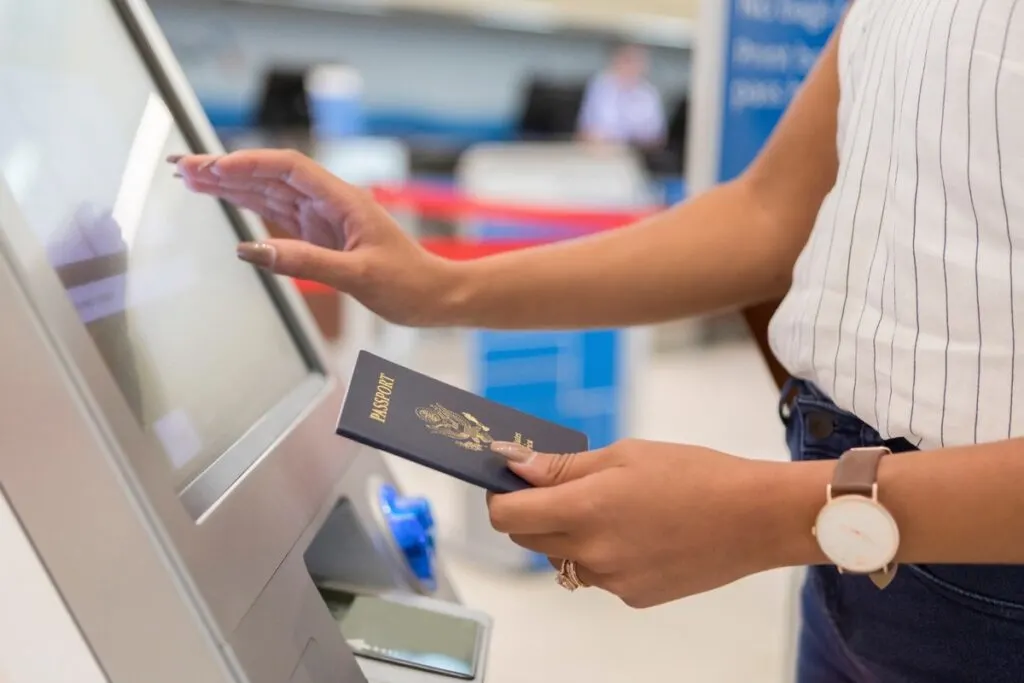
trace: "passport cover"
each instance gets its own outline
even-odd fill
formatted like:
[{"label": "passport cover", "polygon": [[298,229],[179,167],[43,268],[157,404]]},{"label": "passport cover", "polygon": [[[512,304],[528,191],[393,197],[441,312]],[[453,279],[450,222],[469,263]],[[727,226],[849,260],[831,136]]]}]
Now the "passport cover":
[{"label": "passport cover", "polygon": [[588,450],[588,438],[586,434],[494,402],[361,350],[358,356],[336,430],[338,435],[417,463],[495,493],[506,493],[532,487],[510,470],[504,457],[489,450],[494,441],[516,442],[544,453],[573,453]]}]

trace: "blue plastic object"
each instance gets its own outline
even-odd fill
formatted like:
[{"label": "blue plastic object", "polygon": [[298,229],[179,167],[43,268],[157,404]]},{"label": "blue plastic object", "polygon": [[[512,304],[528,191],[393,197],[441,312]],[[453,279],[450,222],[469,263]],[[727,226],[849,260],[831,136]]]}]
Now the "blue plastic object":
[{"label": "blue plastic object", "polygon": [[314,132],[321,139],[335,139],[359,136],[364,133],[365,126],[362,108],[358,99],[341,97],[311,97],[310,102],[310,110]]},{"label": "blue plastic object", "polygon": [[403,553],[412,572],[429,590],[436,589],[434,519],[429,501],[423,498],[402,496],[393,486],[386,484],[381,487],[379,498],[382,511],[395,541]]}]

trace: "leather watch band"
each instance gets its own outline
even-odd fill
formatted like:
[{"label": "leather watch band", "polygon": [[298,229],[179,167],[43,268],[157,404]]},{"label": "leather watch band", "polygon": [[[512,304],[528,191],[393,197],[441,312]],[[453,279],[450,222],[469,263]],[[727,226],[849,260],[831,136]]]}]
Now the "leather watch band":
[{"label": "leather watch band", "polygon": [[[878,468],[882,457],[891,454],[890,449],[883,447],[850,449],[841,456],[833,473],[833,477],[829,490],[830,497],[837,497],[847,495],[857,495],[870,498],[877,502],[878,480]],[[879,570],[868,575],[878,588],[885,589],[895,577],[897,566],[894,562]]]},{"label": "leather watch band", "polygon": [[843,454],[834,470],[830,493],[834,496],[849,495],[859,495],[874,498],[876,493],[877,481],[877,475],[880,459],[891,452],[885,447],[852,449]]}]

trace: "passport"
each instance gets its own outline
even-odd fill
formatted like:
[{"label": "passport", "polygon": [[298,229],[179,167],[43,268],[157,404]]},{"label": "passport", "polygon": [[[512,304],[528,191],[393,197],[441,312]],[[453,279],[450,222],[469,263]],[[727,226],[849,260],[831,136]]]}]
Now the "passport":
[{"label": "passport", "polygon": [[494,441],[516,442],[543,453],[561,454],[585,451],[590,447],[586,434],[478,396],[365,351],[360,351],[336,429],[338,435],[430,468],[495,493],[507,493],[532,487],[507,467],[507,459],[489,449]]}]

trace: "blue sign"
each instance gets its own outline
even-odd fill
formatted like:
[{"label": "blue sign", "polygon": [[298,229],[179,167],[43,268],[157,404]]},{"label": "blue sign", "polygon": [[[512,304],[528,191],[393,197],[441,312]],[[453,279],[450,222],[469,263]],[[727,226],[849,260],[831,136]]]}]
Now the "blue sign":
[{"label": "blue sign", "polygon": [[816,61],[845,10],[848,0],[730,0],[727,19],[724,94],[718,181],[728,181],[739,175],[757,155]]}]

